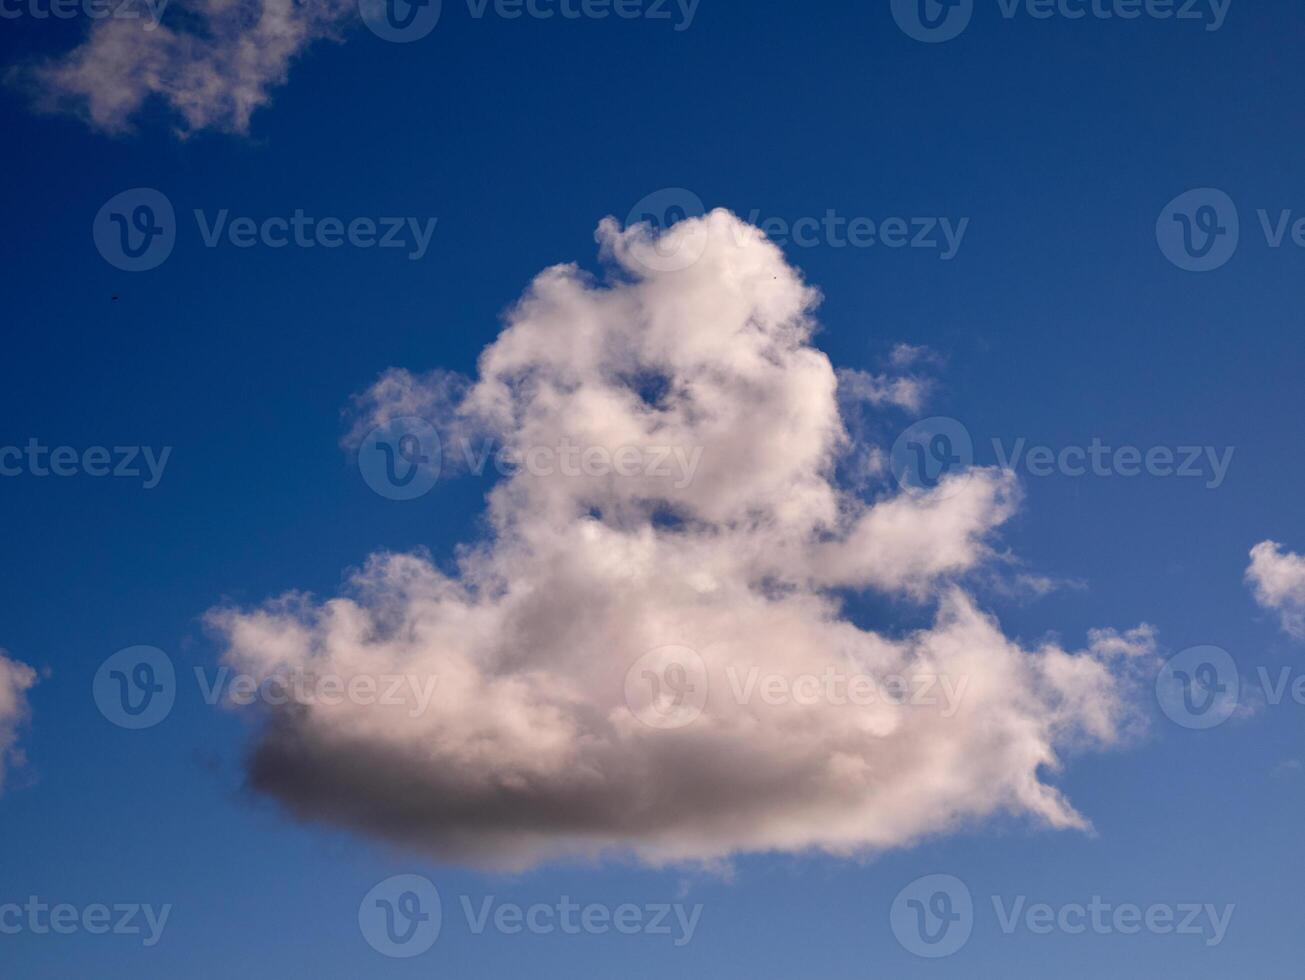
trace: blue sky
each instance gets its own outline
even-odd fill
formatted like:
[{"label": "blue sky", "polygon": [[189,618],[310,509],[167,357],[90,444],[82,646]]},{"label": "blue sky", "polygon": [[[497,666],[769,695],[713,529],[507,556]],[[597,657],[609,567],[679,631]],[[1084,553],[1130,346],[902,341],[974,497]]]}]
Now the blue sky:
[{"label": "blue sky", "polygon": [[[20,72],[0,95],[8,163],[0,257],[8,279],[1,445],[172,447],[160,479],[3,476],[0,647],[41,674],[0,801],[0,901],[173,906],[160,943],[125,935],[0,935],[0,961],[14,977],[513,976],[987,976],[1292,976],[1300,969],[1295,924],[1305,706],[1257,699],[1258,672],[1301,671],[1302,645],[1244,584],[1250,547],[1268,539],[1305,550],[1298,497],[1305,466],[1291,448],[1302,406],[1302,248],[1267,243],[1258,213],[1305,215],[1298,116],[1302,14],[1294,3],[1232,3],[1218,31],[1204,21],[1005,16],[996,0],[977,0],[970,25],[952,41],[922,44],[898,28],[887,0],[813,11],[799,4],[703,0],[684,31],[671,20],[480,18],[447,0],[437,27],[413,44],[389,44],[346,15],[338,37],[306,45],[243,133],[212,124],[179,138],[177,115],[156,99],[114,134],[73,115],[33,112],[33,80]],[[823,294],[814,343],[840,368],[883,373],[898,342],[936,351],[928,404],[875,421],[887,445],[916,418],[944,415],[965,427],[981,467],[1023,438],[1027,446],[1233,447],[1223,480],[1019,473],[1025,499],[992,540],[1000,558],[967,588],[1028,649],[1050,634],[1077,651],[1093,627],[1156,627],[1156,662],[1201,644],[1229,651],[1243,679],[1242,707],[1222,726],[1195,732],[1166,718],[1144,680],[1138,708],[1150,726],[1107,752],[1065,750],[1063,771],[1046,776],[1094,826],[1090,833],[997,813],[909,846],[851,859],[819,853],[741,853],[721,868],[649,867],[632,858],[553,863],[515,875],[464,867],[315,820],[297,820],[245,780],[256,720],[205,703],[192,671],[216,671],[225,646],[202,619],[214,606],[252,607],[292,589],[329,599],[370,553],[425,548],[442,564],[479,531],[490,478],[443,480],[416,502],[373,494],[344,448],[350,402],[390,367],[470,373],[534,275],[561,261],[601,274],[595,226],[665,187],[790,231],[802,218],[969,220],[957,250],[782,241],[784,258]],[[702,904],[700,925],[682,947],[662,935],[474,934],[458,898],[507,903]],[[206,245],[193,213],[436,220],[427,250]],[[1226,936],[1002,931],[992,896],[1003,902],[1235,905]],[[406,960],[379,955],[359,932],[358,905],[377,883],[400,873],[425,875],[443,896],[444,928],[430,952]],[[131,732],[104,717],[91,688],[108,656],[139,644],[165,650],[178,674],[175,708],[157,727]],[[889,911],[902,888],[932,873],[961,879],[975,899],[972,938],[947,959],[917,958],[895,936]],[[100,207],[123,190],[157,188],[176,208],[176,246],[157,269],[126,273],[105,260],[90,233]],[[1156,226],[1170,201],[1195,187],[1220,189],[1238,210],[1241,243],[1225,265],[1201,274],[1176,267],[1158,245]],[[81,44],[88,18],[42,19],[25,12],[3,25],[4,64],[28,65]],[[933,605],[900,595],[854,594],[851,615],[895,634],[929,623]],[[1012,584],[1016,570],[1057,584],[1041,596]]]}]

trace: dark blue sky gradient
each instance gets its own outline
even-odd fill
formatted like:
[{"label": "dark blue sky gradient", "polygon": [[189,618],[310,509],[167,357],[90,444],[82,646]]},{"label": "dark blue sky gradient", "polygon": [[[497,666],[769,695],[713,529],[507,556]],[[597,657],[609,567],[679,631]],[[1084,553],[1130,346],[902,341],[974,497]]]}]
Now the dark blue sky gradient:
[{"label": "dark blue sky gradient", "polygon": [[[1026,503],[1002,540],[1030,571],[1083,583],[1034,602],[983,594],[1010,634],[1032,642],[1052,630],[1077,647],[1089,627],[1153,622],[1167,651],[1209,642],[1229,649],[1247,676],[1301,661],[1242,585],[1248,548],[1267,537],[1305,548],[1301,510],[1305,249],[1266,247],[1254,209],[1305,211],[1303,8],[1286,0],[1235,0],[1220,32],[1183,22],[1007,19],[983,0],[968,31],[948,44],[920,45],[896,28],[886,1],[829,5],[703,0],[689,31],[664,22],[475,20],[456,2],[423,42],[387,45],[359,26],[306,52],[245,138],[206,132],[181,141],[156,106],[129,136],[108,139],[68,117],[35,116],[14,86],[1,91],[4,330],[0,444],[174,446],[159,487],[112,479],[0,478],[0,647],[51,673],[33,692],[27,759],[0,801],[0,900],[173,903],[165,941],[152,950],[121,937],[0,936],[0,974],[16,977],[611,977],[1058,977],[1298,976],[1303,775],[1282,765],[1300,757],[1305,708],[1287,703],[1203,734],[1155,718],[1151,734],[1130,750],[1073,758],[1056,782],[1096,825],[1092,835],[1001,821],[864,863],[764,855],[739,860],[733,880],[620,865],[491,877],[429,863],[290,819],[242,789],[243,721],[203,703],[190,672],[217,659],[200,617],[224,599],[248,605],[291,588],[327,595],[374,549],[428,547],[440,561],[473,532],[487,481],[462,479],[411,505],[373,495],[339,447],[347,401],[389,366],[468,371],[534,273],[558,261],[598,269],[594,226],[661,187],[683,187],[746,216],[968,216],[964,246],[950,263],[930,251],[787,246],[788,256],[824,294],[818,343],[840,367],[878,368],[895,341],[929,345],[948,358],[932,409],[963,421],[988,464],[994,437],[1007,443],[1236,446],[1231,472],[1217,491],[1182,479],[1025,478]],[[649,937],[471,936],[455,904],[462,892],[513,901],[704,902],[703,925],[683,950]],[[1237,903],[1229,937],[1213,950],[1194,937],[1001,934],[988,895],[1047,900]],[[438,217],[430,254],[409,262],[398,251],[203,247],[190,212]],[[938,964],[914,959],[893,940],[886,910],[906,881],[938,870],[965,878],[980,902],[974,938],[962,954]],[[429,875],[445,893],[445,935],[416,961],[381,960],[358,936],[357,902],[378,879],[409,870]],[[94,671],[111,652],[137,643],[168,650],[184,677],[176,710],[157,730],[133,734],[108,724],[89,695]],[[1179,271],[1156,248],[1155,219],[1174,195],[1205,185],[1224,189],[1241,208],[1243,244],[1228,266],[1205,276]],[[119,273],[94,251],[90,221],[111,195],[139,185],[162,189],[182,218],[173,256],[151,273]],[[0,24],[4,64],[74,45],[82,24],[24,19]],[[919,608],[869,599],[859,614],[919,622]]]}]

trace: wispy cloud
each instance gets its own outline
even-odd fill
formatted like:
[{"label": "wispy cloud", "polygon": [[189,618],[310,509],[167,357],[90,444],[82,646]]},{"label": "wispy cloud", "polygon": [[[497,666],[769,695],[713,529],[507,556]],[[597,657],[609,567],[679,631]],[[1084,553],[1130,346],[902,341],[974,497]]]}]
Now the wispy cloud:
[{"label": "wispy cloud", "polygon": [[164,10],[162,23],[110,18],[94,22],[84,43],[58,58],[17,67],[9,78],[29,89],[39,110],[75,112],[95,128],[114,135],[130,129],[134,118],[151,98],[158,98],[180,117],[182,134],[208,129],[247,134],[253,112],[270,102],[272,89],[286,81],[292,61],[316,40],[335,36],[342,21],[357,9],[345,0],[176,0]]},{"label": "wispy cloud", "polygon": [[839,369],[838,374],[840,394],[847,400],[864,402],[874,407],[897,407],[914,412],[921,410],[932,383],[927,379],[910,376],[879,374],[853,369]]},{"label": "wispy cloud", "polygon": [[21,725],[27,720],[29,712],[26,693],[36,682],[37,678],[34,670],[26,665],[11,659],[0,649],[0,789],[2,789],[9,766],[22,761],[22,755],[18,747],[18,732]]},{"label": "wispy cloud", "polygon": [[912,345],[904,342],[895,344],[890,354],[890,363],[895,369],[902,370],[925,365],[939,366],[943,364],[944,359],[941,354],[924,345]]}]

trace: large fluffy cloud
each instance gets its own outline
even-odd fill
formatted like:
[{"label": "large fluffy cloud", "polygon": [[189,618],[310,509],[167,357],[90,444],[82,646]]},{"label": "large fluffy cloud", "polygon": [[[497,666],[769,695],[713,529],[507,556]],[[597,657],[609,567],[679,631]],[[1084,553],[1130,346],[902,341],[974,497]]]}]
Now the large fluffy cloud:
[{"label": "large fluffy cloud", "polygon": [[159,97],[183,119],[185,132],[209,128],[245,133],[253,111],[269,102],[271,89],[285,81],[292,60],[311,42],[330,35],[355,6],[344,0],[178,0],[163,11],[163,19],[155,26],[145,19],[107,19],[95,21],[84,43],[59,58],[20,69],[15,76],[32,87],[39,107],[49,110],[69,110],[84,116],[95,127],[111,133],[124,132],[149,98]]},{"label": "large fluffy cloud", "polygon": [[1265,541],[1256,545],[1250,552],[1251,561],[1246,573],[1246,579],[1259,605],[1278,614],[1283,630],[1295,637],[1305,639],[1305,557],[1285,550],[1282,545],[1272,541]]},{"label": "large fluffy cloud", "polygon": [[[954,475],[929,492],[852,494],[836,475],[852,446],[831,361],[811,344],[817,295],[759,232],[719,210],[664,233],[603,222],[597,236],[612,271],[598,282],[571,265],[548,269],[535,280],[468,381],[392,370],[361,400],[355,446],[370,427],[409,414],[436,418],[449,445],[480,436],[523,456],[552,447],[672,449],[697,463],[689,480],[643,468],[518,468],[489,493],[486,533],[443,569],[421,554],[374,554],[336,599],[289,595],[252,610],[224,608],[209,613],[231,665],[262,678],[284,674],[438,677],[431,705],[302,702],[270,711],[250,757],[250,782],[301,817],[329,822],[455,861],[516,868],[559,856],[628,852],[650,862],[707,861],[746,851],[818,849],[848,855],[901,845],[1003,811],[1066,829],[1087,822],[1049,781],[1067,751],[1116,743],[1133,723],[1132,681],[1154,647],[1150,629],[1094,632],[1076,653],[1049,641],[1028,648],[1008,638],[965,587],[968,576],[993,559],[992,536],[1019,504],[1013,475],[987,468]],[[848,616],[848,596],[865,588],[933,608],[931,626],[913,631],[869,628]],[[829,676],[861,679],[862,698],[825,685],[814,697],[776,697],[772,685]],[[690,264],[664,261],[689,243],[702,256]]]},{"label": "large fluffy cloud", "polygon": [[29,666],[8,658],[0,649],[0,790],[3,786],[7,770],[12,763],[20,762],[22,757],[17,747],[18,729],[28,716],[26,693],[36,682],[36,674]]}]

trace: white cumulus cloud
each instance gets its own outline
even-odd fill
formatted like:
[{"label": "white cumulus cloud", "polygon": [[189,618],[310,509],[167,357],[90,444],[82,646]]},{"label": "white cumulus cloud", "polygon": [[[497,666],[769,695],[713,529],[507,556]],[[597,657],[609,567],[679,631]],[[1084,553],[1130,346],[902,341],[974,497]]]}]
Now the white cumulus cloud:
[{"label": "white cumulus cloud", "polygon": [[1256,545],[1250,552],[1251,561],[1246,573],[1246,580],[1257,602],[1264,608],[1277,613],[1283,630],[1294,637],[1305,639],[1305,557],[1285,550],[1281,544],[1267,540]]},{"label": "white cumulus cloud", "polygon": [[[928,493],[853,493],[836,479],[837,464],[856,448],[842,419],[835,368],[811,342],[818,295],[760,232],[721,210],[665,233],[603,221],[597,236],[611,271],[599,280],[568,264],[539,274],[467,380],[391,370],[358,403],[352,446],[375,424],[412,413],[433,419],[448,439],[475,434],[519,454],[566,444],[614,454],[620,447],[673,448],[698,461],[689,481],[644,468],[517,469],[490,491],[484,530],[445,568],[423,554],[375,553],[334,599],[286,595],[255,608],[210,611],[227,663],[256,675],[410,676],[439,679],[431,705],[304,701],[267,711],[249,761],[250,783],[302,818],[324,821],[456,862],[518,868],[561,857],[632,854],[649,863],[713,861],[741,852],[815,850],[850,856],[901,845],[1003,812],[1062,829],[1088,824],[1051,781],[1069,752],[1117,744],[1135,726],[1134,683],[1154,651],[1151,630],[1095,631],[1082,650],[1010,640],[965,583],[995,557],[991,540],[1020,504],[1015,477],[994,467],[955,475]],[[871,590],[931,609],[929,626],[911,631],[854,622],[845,604],[859,590]],[[863,696],[774,697],[768,679],[860,678]],[[679,727],[652,726],[629,687],[664,682],[677,688],[648,694],[655,707],[670,693],[696,706]],[[679,674],[644,675],[645,654],[673,646]],[[694,262],[665,261],[687,239],[702,253]],[[912,681],[908,698],[889,696],[894,678]]]}]

